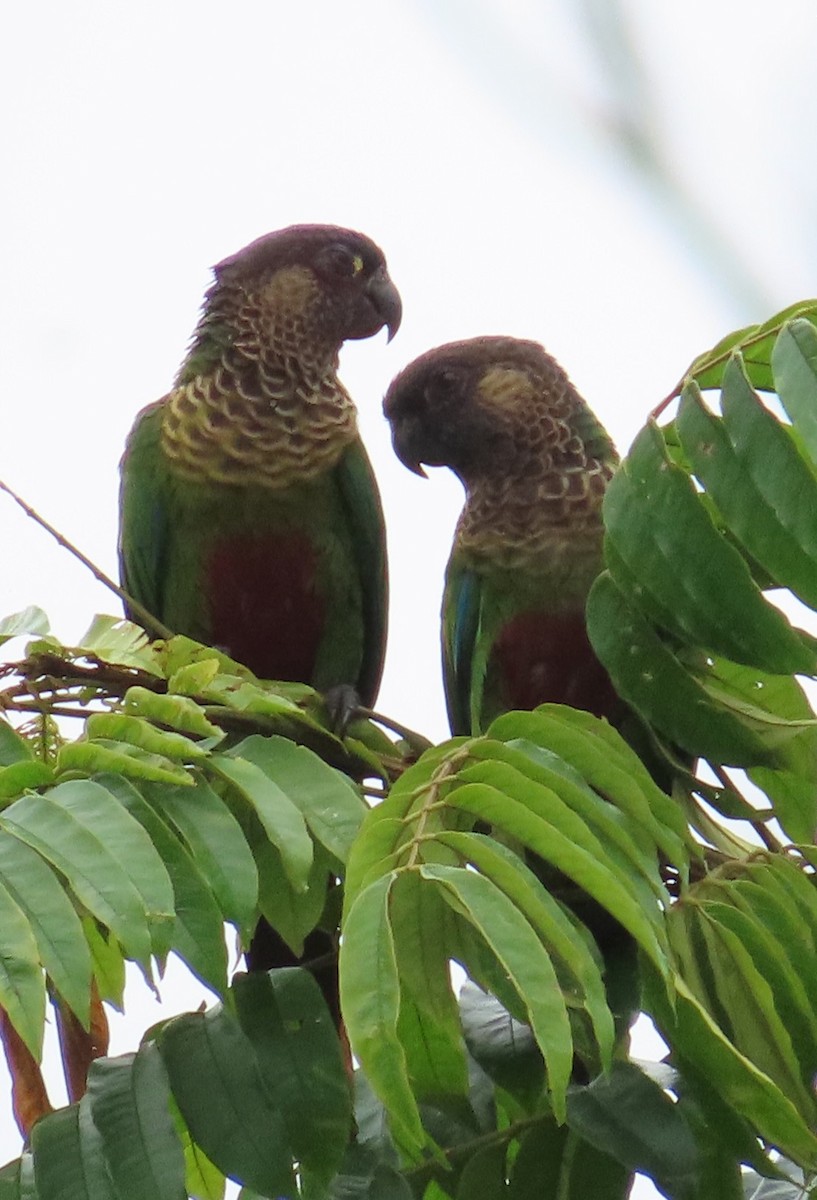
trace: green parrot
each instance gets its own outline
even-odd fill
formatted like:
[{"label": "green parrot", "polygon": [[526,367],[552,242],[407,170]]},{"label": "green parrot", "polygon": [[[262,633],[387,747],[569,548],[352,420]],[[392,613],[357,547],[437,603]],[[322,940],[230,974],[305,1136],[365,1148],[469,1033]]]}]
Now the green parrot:
[{"label": "green parrot", "polygon": [[[585,607],[590,587],[603,567],[602,502],[619,457],[609,436],[556,361],[538,343],[506,337],[481,337],[437,347],[413,361],[391,384],[383,401],[397,455],[408,468],[424,476],[422,465],[450,467],[464,484],[465,498],[446,572],[442,613],[444,685],[452,734],[480,734],[498,714],[550,702],[584,709],[619,724],[628,714],[591,646],[586,632]],[[525,860],[544,885],[571,908],[593,934],[604,956],[608,999],[623,1041],[639,1006],[639,978],[635,945],[629,935],[606,911],[566,877],[533,854]]]},{"label": "green parrot", "polygon": [[537,343],[505,337],[481,337],[440,346],[416,359],[390,385],[384,403],[398,457],[411,470],[424,475],[422,465],[450,467],[462,481],[466,495],[446,573],[442,618],[444,681],[451,730],[455,734],[481,733],[498,713],[556,701],[609,717],[619,703],[608,677],[591,648],[585,626],[585,602],[591,585],[602,568],[602,499],[619,457],[610,438],[556,361]]},{"label": "green parrot", "polygon": [[[322,690],[351,685],[366,706],[374,703],[382,671],[387,621],[387,577],[384,521],[375,479],[358,431],[355,405],[337,375],[339,350],[346,339],[370,338],[385,326],[392,338],[401,321],[401,302],[380,249],[363,234],[334,226],[300,225],[267,234],[218,264],[188,351],[169,394],[137,415],[122,461],[119,552],[122,584],[126,592],[171,630],[219,647],[263,678],[304,682]],[[250,970],[295,960],[277,936],[262,925],[247,954]]]}]

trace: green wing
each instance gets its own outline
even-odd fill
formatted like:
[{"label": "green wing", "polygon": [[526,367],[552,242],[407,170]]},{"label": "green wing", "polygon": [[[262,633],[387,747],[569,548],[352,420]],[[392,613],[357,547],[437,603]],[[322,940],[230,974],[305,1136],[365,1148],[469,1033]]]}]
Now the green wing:
[{"label": "green wing", "polygon": [[364,619],[363,658],[356,687],[362,702],[368,706],[374,703],[382,675],[387,633],[388,605],[388,577],[385,526],[378,488],[370,462],[362,443],[357,439],[345,452],[335,468],[338,488],[355,549],[356,566],[360,577]]},{"label": "green wing", "polygon": [[120,577],[124,590],[159,620],[163,620],[165,567],[169,523],[168,480],[159,441],[163,400],[143,409],[138,416],[128,439],[121,465],[119,542]]},{"label": "green wing", "polygon": [[442,639],[444,684],[450,727],[453,735],[466,735],[479,732],[479,714],[481,707],[487,661],[487,648],[479,646],[483,599],[483,582],[477,573],[459,565],[453,555],[447,569],[442,618]]}]

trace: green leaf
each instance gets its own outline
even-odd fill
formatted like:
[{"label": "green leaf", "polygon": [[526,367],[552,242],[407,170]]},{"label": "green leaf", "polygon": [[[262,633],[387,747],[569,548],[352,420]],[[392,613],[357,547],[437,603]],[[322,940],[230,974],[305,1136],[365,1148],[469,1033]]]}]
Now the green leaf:
[{"label": "green leaf", "polygon": [[817,334],[811,321],[800,318],[791,320],[782,328],[776,341],[772,355],[775,383],[782,405],[802,438],[813,462],[817,464]]},{"label": "green leaf", "polygon": [[298,956],[302,953],[305,936],[320,923],[327,900],[327,892],[334,865],[321,846],[316,845],[311,872],[306,890],[296,892],[288,881],[279,851],[267,838],[259,822],[247,821],[245,832],[253,851],[259,878],[259,908],[262,915]]},{"label": "green leaf", "polygon": [[775,994],[741,939],[733,931],[732,925],[739,923],[739,914],[724,915],[725,906],[709,902],[699,909],[701,934],[708,953],[706,966],[711,974],[719,1002],[728,1019],[733,1040],[738,1049],[771,1078],[813,1123],[817,1113],[813,1098],[802,1081],[790,1034],[775,1005]]},{"label": "green leaf", "polygon": [[174,914],[174,900],[172,884],[164,865],[145,829],[131,817],[114,795],[97,782],[76,780],[60,784],[47,794],[51,804],[58,805],[103,844],[107,852],[119,865],[137,893],[150,930],[153,953],[161,959],[170,948],[170,937]]},{"label": "green leaf", "polygon": [[29,762],[33,760],[33,752],[28,742],[23,738],[10,726],[6,720],[0,719],[0,767],[7,767],[12,764],[20,762]]},{"label": "green leaf", "polygon": [[61,775],[76,772],[88,775],[110,771],[136,779],[171,784],[192,786],[190,777],[185,769],[172,763],[163,756],[148,753],[125,742],[69,742],[60,747],[56,768]]},{"label": "green leaf", "polygon": [[193,1137],[211,1161],[226,1174],[250,1186],[265,1196],[290,1196],[296,1194],[290,1152],[281,1112],[274,1107],[263,1083],[254,1052],[236,1019],[219,1006],[205,1014],[186,1014],[168,1023],[162,1030],[158,1043],[176,1101]]},{"label": "green leaf", "polygon": [[[29,793],[0,814],[0,826],[19,838],[38,852],[64,874],[81,903],[115,934],[131,958],[146,964],[151,954],[151,938],[147,911],[139,890],[132,879],[132,871],[141,860],[138,852],[132,860],[128,856],[128,841],[133,830],[136,844],[143,838],[155,856],[153,849],[140,827],[128,818],[123,842],[122,810],[106,790],[89,781],[61,784],[44,796]],[[165,921],[172,910],[172,888],[170,906],[161,903],[151,911]],[[163,893],[163,880],[158,890]]]},{"label": "green leaf", "polygon": [[405,871],[398,876],[393,889],[390,916],[401,986],[398,1034],[405,1050],[414,1093],[423,1102],[468,1095],[468,1073],[457,1001],[450,976],[448,938],[450,910],[436,889],[425,886],[415,871]]},{"label": "green leaf", "polygon": [[39,961],[38,948],[26,916],[6,887],[0,884],[0,1005],[6,1012],[11,1023],[38,1062],[41,1056],[45,1013],[45,987]]},{"label": "green leaf", "polygon": [[508,897],[536,931],[548,950],[566,997],[570,1003],[584,1007],[588,1013],[600,1054],[600,1065],[608,1066],[613,1047],[614,1027],[599,964],[595,960],[584,937],[580,935],[562,907],[515,855],[491,839],[478,834],[452,831],[439,835],[439,840],[455,849]]},{"label": "green leaf", "polygon": [[261,737],[254,734],[234,748],[231,754],[245,758],[259,766],[300,809],[314,837],[340,862],[345,862],[368,809],[348,777],[325,763],[309,749],[280,736]]},{"label": "green leaf", "polygon": [[531,1027],[545,1061],[554,1111],[558,1119],[564,1117],[566,1088],[570,1078],[573,1057],[572,1036],[564,999],[550,957],[529,923],[503,893],[484,877],[465,869],[427,863],[420,868],[421,875],[437,884],[447,902],[473,925],[499,960],[525,1003]]},{"label": "green leaf", "polygon": [[97,782],[108,789],[144,828],[165,865],[173,887],[175,916],[171,934],[171,946],[197,977],[217,994],[223,996],[227,987],[227,953],[224,938],[223,917],[210,888],[192,855],[159,814],[126,779],[112,775],[97,776]]},{"label": "green leaf", "polygon": [[120,1013],[124,1011],[125,961],[118,942],[115,936],[103,930],[91,916],[87,916],[82,919],[84,934],[92,956],[93,972],[102,1000],[110,1004]]},{"label": "green leaf", "polygon": [[[780,942],[767,931],[764,920],[769,905],[763,905],[755,912],[750,905],[743,906],[747,898],[764,890],[757,885],[738,883],[724,891],[724,902],[707,900],[703,910],[709,919],[730,931],[742,946],[753,969],[757,970],[768,989],[765,999],[786,1032],[786,1046],[791,1038],[795,1056],[788,1062],[808,1088],[817,1070],[817,1017],[814,1012],[813,1001],[798,971],[800,955],[795,949],[800,938]],[[743,1050],[774,1077],[776,1073],[763,1060],[772,1049],[762,1023],[746,1013],[752,1043],[760,1046],[762,1058],[750,1053],[748,1043],[743,1046]],[[730,996],[729,1010],[734,1029],[734,1005]],[[754,1004],[762,1004],[763,996],[755,991]],[[741,998],[740,1009],[751,1007]]]},{"label": "green leaf", "polygon": [[91,958],[80,920],[62,884],[43,858],[23,842],[4,832],[0,832],[0,879],[26,917],[36,942],[39,959],[62,997],[85,1026],[88,1019],[91,974]]},{"label": "green leaf", "polygon": [[388,1109],[394,1133],[406,1153],[418,1158],[428,1143],[409,1083],[405,1053],[397,1033],[400,997],[396,955],[389,913],[391,892],[396,876],[392,873],[374,882],[356,896],[344,920],[339,962],[341,1005],[352,1048],[373,1088]]},{"label": "green leaf", "polygon": [[48,618],[42,609],[35,606],[30,606],[25,609],[0,620],[0,645],[14,637],[27,634],[38,636],[43,636],[49,633],[50,627]]},{"label": "green leaf", "polygon": [[807,516],[817,504],[817,480],[782,424],[763,406],[749,385],[738,360],[727,369],[722,400],[724,415],[722,422],[709,412],[699,394],[691,387],[684,392],[676,423],[685,452],[697,477],[746,551],[782,586],[788,586],[808,604],[817,605],[817,534]]},{"label": "green leaf", "polygon": [[185,696],[159,693],[140,686],[135,686],[128,689],[124,697],[124,707],[127,712],[183,732],[220,740],[224,737],[224,731],[209,721],[203,709],[193,700]]},{"label": "green leaf", "polygon": [[238,823],[225,803],[202,778],[194,776],[194,788],[165,787],[148,785],[140,789],[142,795],[159,816],[178,830],[196,864],[214,893],[225,917],[243,933],[249,932],[254,920],[258,895],[258,875],[250,849]]},{"label": "green leaf", "polygon": [[665,956],[660,940],[661,930],[658,909],[642,908],[642,898],[632,892],[632,880],[611,865],[606,855],[598,852],[596,838],[581,845],[573,841],[573,830],[568,834],[495,787],[480,783],[465,783],[451,790],[447,798],[449,803],[470,812],[478,818],[510,832],[543,859],[564,873],[616,918],[638,942],[660,970],[666,969]]},{"label": "green leaf", "polygon": [[645,1171],[662,1184],[665,1191],[672,1196],[694,1196],[694,1179],[700,1167],[700,1156],[696,1140],[683,1115],[662,1088],[630,1062],[616,1062],[610,1074],[598,1078],[585,1087],[573,1087],[568,1091],[567,1124],[586,1141],[614,1158],[632,1171]]},{"label": "green leaf", "polygon": [[623,699],[672,742],[694,756],[729,765],[774,765],[773,752],[765,746],[755,726],[715,701],[696,676],[686,669],[637,610],[628,601],[607,572],[603,572],[592,587],[588,601],[588,631],[593,648],[609,672],[616,689]]},{"label": "green leaf", "polygon": [[288,880],[295,891],[304,891],[307,887],[313,859],[313,844],[299,809],[263,769],[247,759],[230,755],[212,755],[208,763],[208,769],[233,786],[256,813],[270,840],[278,848]]},{"label": "green leaf", "polygon": [[455,1195],[456,1200],[503,1200],[506,1194],[505,1179],[506,1146],[501,1144],[481,1148],[467,1161],[461,1173]]},{"label": "green leaf", "polygon": [[21,760],[0,770],[0,799],[10,799],[20,796],[23,792],[46,786],[54,781],[54,771],[50,766],[43,762],[35,760]]},{"label": "green leaf", "polygon": [[326,1185],[340,1165],[350,1133],[351,1098],[339,1042],[329,1010],[314,977],[302,969],[292,968],[235,977],[233,987],[238,1019],[255,1052],[264,1082],[277,1110],[282,1114],[289,1143],[301,1169],[320,1177]]},{"label": "green leaf", "polygon": [[544,1063],[530,1026],[515,1019],[494,996],[487,994],[471,980],[466,979],[460,992],[460,1002],[463,1030],[469,1053],[491,1079],[517,1099],[527,1112],[540,1110],[544,1083]]},{"label": "green leaf", "polygon": [[109,1170],[119,1193],[131,1200],[176,1200],[183,1193],[185,1173],[183,1153],[168,1106],[169,1092],[168,1082],[159,1052],[154,1044],[146,1043],[136,1055],[96,1059],[91,1066],[88,1081],[89,1102],[93,1121],[101,1137]]},{"label": "green leaf", "polygon": [[797,1109],[775,1084],[729,1041],[682,980],[676,978],[674,1012],[668,1004],[663,984],[648,972],[645,980],[649,986],[645,1005],[682,1064],[687,1060],[702,1074],[728,1105],[750,1120],[761,1136],[810,1171],[817,1169],[817,1139]]},{"label": "green leaf", "polygon": [[586,786],[583,780],[576,782],[553,770],[545,752],[540,755],[538,747],[532,746],[528,755],[517,748],[495,743],[475,743],[473,753],[484,760],[479,764],[466,767],[459,772],[458,780],[463,783],[486,783],[514,798],[560,830],[565,836],[588,851],[599,861],[624,874],[632,873],[632,886],[640,890],[644,881],[661,903],[669,903],[658,872],[656,848],[643,826],[633,821]]},{"label": "green leaf", "polygon": [[158,757],[163,757],[184,762],[192,762],[206,757],[206,751],[197,743],[179,733],[158,729],[143,718],[122,713],[98,713],[90,715],[86,722],[86,734],[89,739],[126,743]]},{"label": "green leaf", "polygon": [[149,640],[144,630],[139,626],[120,617],[98,614],[93,619],[91,625],[79,641],[83,651],[92,651],[99,657],[108,662],[135,666],[150,670],[152,666],[152,657],[148,646]]},{"label": "green leaf", "polygon": [[753,387],[768,391],[775,391],[775,381],[772,377],[773,350],[778,334],[787,323],[798,317],[802,317],[806,323],[810,320],[817,320],[817,301],[806,300],[790,305],[761,324],[745,327],[727,335],[712,349],[697,357],[685,373],[687,377],[692,377],[702,389],[720,387],[724,369],[736,349],[742,352]]},{"label": "green leaf", "polygon": [[[618,581],[627,591],[635,578],[637,603],[660,623],[671,616],[670,631],[690,643],[740,662],[774,673],[811,673],[815,668],[815,655],[778,609],[764,599],[740,553],[719,533],[687,474],[670,461],[660,429],[652,424],[640,432],[623,464],[608,487],[604,503],[606,537],[628,569],[628,577]],[[658,602],[654,610],[650,607],[653,595]]]},{"label": "green leaf", "polygon": [[85,1169],[81,1147],[77,1104],[58,1110],[37,1122],[32,1132],[31,1143],[33,1153],[37,1200],[110,1200],[110,1192],[90,1191],[88,1186],[91,1181]]}]

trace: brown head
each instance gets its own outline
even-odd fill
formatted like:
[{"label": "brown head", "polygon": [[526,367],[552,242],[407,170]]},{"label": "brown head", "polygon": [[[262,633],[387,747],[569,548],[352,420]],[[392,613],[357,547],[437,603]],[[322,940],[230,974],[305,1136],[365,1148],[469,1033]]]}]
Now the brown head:
[{"label": "brown head", "polygon": [[385,397],[384,412],[391,425],[395,453],[409,469],[423,475],[422,465],[450,467],[467,486],[483,476],[517,476],[573,469],[588,456],[616,456],[612,444],[558,363],[538,343],[507,337],[480,337],[441,346],[417,358],[394,379]]},{"label": "brown head", "polygon": [[215,279],[205,298],[203,313],[178,381],[182,383],[218,363],[224,349],[239,344],[251,358],[264,357],[270,345],[284,356],[302,349],[315,359],[334,358],[345,340],[371,337],[385,326],[391,339],[400,325],[402,309],[399,293],[389,277],[383,252],[363,234],[336,226],[299,225],[268,233],[214,266]]}]

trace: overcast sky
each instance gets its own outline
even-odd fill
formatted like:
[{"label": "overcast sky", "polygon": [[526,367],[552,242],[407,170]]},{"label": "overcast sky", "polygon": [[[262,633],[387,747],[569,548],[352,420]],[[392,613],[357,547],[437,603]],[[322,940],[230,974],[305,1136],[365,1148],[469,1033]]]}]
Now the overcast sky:
[{"label": "overcast sky", "polygon": [[[726,0],[688,0],[681,6],[638,0],[299,0],[88,2],[17,5],[6,21],[0,92],[3,113],[2,430],[0,474],[104,569],[115,575],[117,462],[136,411],[166,392],[184,353],[213,264],[268,230],[311,220],[360,228],[382,245],[404,302],[404,327],[388,347],[383,336],[344,349],[340,372],[355,399],[381,485],[389,530],[392,585],[391,638],[379,708],[434,737],[445,737],[437,626],[442,573],[462,493],[445,470],[425,482],[405,472],[392,455],[380,401],[391,376],[417,354],[441,342],[482,334],[511,334],[540,340],[563,364],[623,449],[693,356],[731,330],[817,291],[814,209],[814,0],[780,0],[773,6]],[[0,495],[3,556],[0,615],[37,602],[66,641],[78,637],[95,611],[119,612],[117,601]],[[19,1152],[0,1064],[0,1163]],[[198,1003],[202,988],[172,985],[164,993],[173,1010]],[[113,1049],[132,1049],[138,1032],[123,1027]],[[159,1016],[151,1001],[141,1028]]]}]

